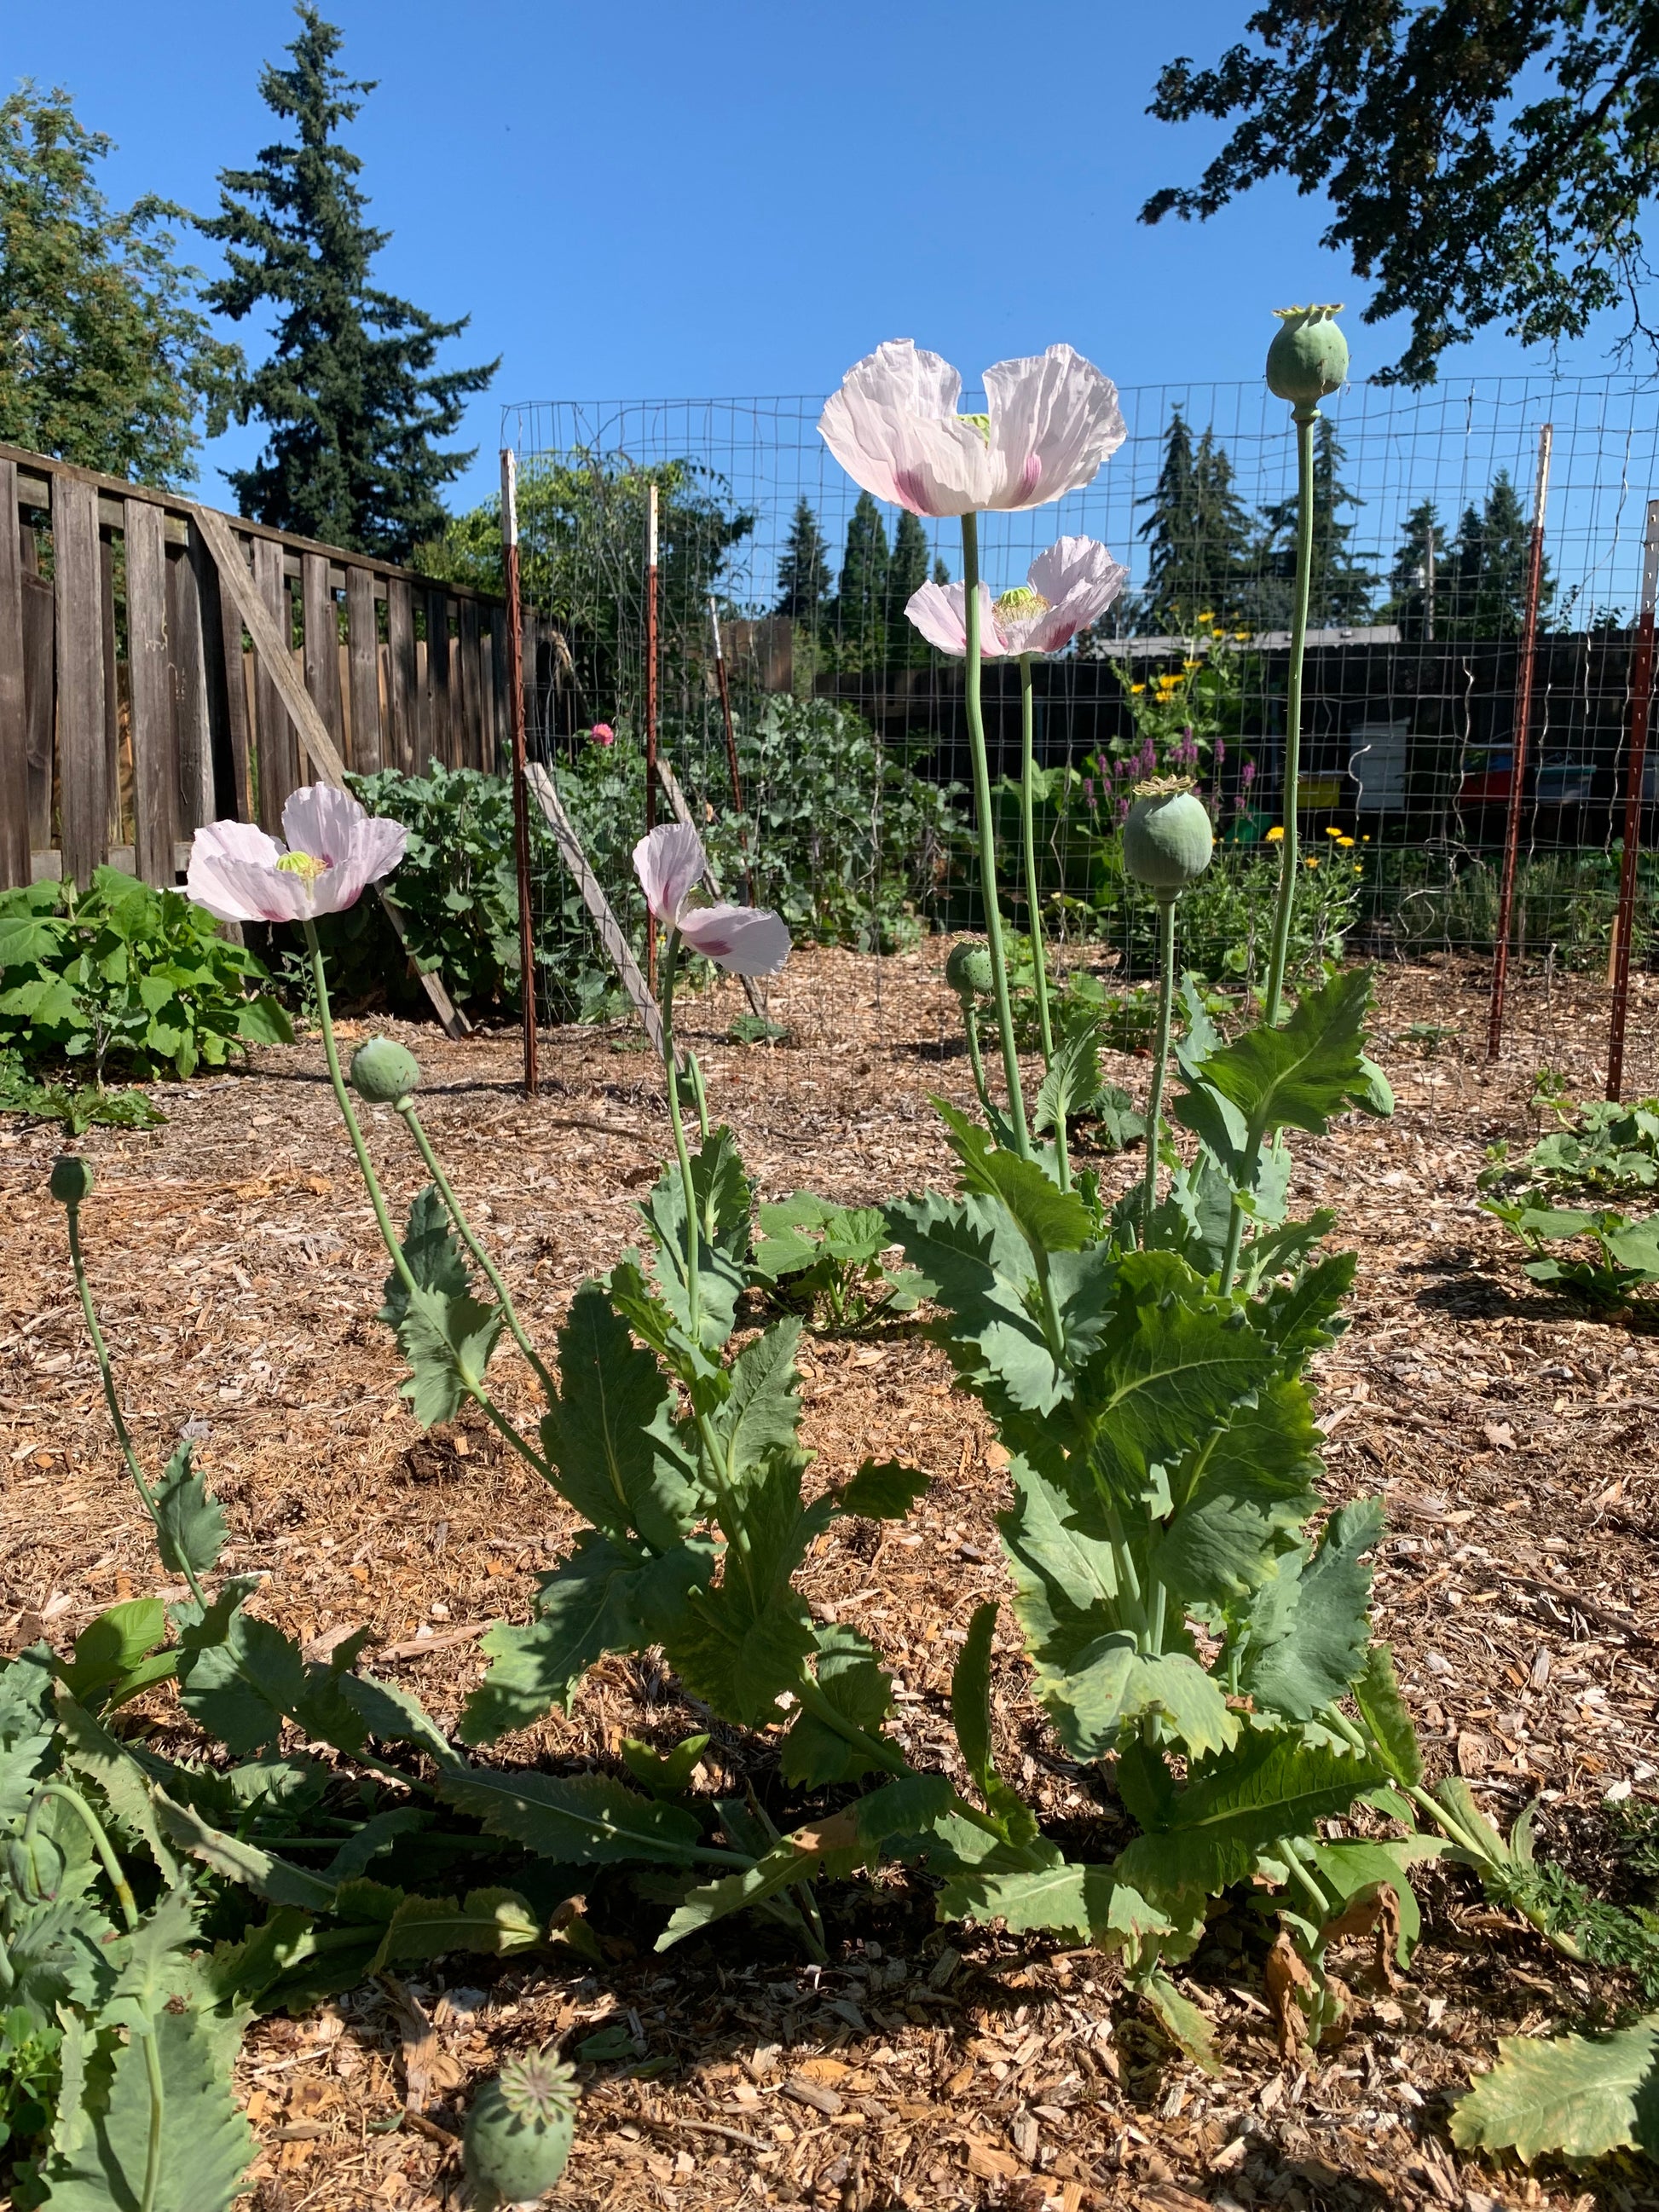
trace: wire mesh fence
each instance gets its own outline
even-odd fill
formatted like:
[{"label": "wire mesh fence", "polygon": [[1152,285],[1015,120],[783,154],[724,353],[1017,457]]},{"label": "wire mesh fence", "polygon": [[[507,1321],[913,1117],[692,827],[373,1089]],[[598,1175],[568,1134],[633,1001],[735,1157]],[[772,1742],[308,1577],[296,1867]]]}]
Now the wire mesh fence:
[{"label": "wire mesh fence", "polygon": [[[533,752],[556,763],[620,896],[643,810],[647,495],[656,484],[662,520],[657,590],[659,736],[726,877],[784,910],[797,930],[889,951],[924,927],[972,925],[977,895],[955,789],[967,780],[961,665],[926,646],[903,613],[921,582],[960,575],[957,528],[879,505],[849,482],[818,436],[819,397],[604,404],[538,403],[507,410],[504,436],[518,451]],[[1306,854],[1297,933],[1306,963],[1346,948],[1404,958],[1488,959],[1516,758],[1515,694],[1540,428],[1553,434],[1513,934],[1515,1033],[1547,1047],[1552,976],[1607,970],[1618,879],[1642,528],[1659,444],[1659,384],[1610,378],[1478,380],[1414,393],[1357,384],[1327,403],[1319,432],[1300,825]],[[1090,488],[1044,508],[981,519],[981,567],[994,592],[1024,584],[1030,561],[1062,533],[1100,538],[1130,569],[1127,587],[1096,629],[1035,674],[1044,927],[1089,948],[1127,985],[1150,970],[1154,917],[1116,867],[1115,831],[1133,780],[1155,769],[1187,768],[1212,797],[1222,842],[1207,884],[1187,902],[1187,957],[1222,983],[1258,982],[1273,875],[1294,556],[1294,443],[1288,410],[1256,383],[1139,386],[1121,392],[1127,439]],[[993,778],[1018,773],[1018,670],[1005,662],[985,671]],[[1638,971],[1656,964],[1659,867],[1644,860],[1632,950]],[[1649,754],[1644,845],[1659,808],[1659,766]],[[717,678],[712,605],[726,661],[732,744]],[[1008,903],[1028,922],[1012,869]]]}]

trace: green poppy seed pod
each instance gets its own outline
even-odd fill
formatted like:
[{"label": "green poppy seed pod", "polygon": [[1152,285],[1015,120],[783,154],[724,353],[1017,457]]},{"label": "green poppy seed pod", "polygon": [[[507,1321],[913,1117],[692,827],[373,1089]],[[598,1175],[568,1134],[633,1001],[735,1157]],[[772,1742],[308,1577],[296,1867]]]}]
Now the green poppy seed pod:
[{"label": "green poppy seed pod", "polygon": [[975,997],[990,997],[994,991],[994,977],[988,951],[982,942],[964,939],[954,946],[947,960],[946,981],[964,1001]]},{"label": "green poppy seed pod", "polygon": [[66,1153],[59,1156],[53,1164],[49,1182],[50,1193],[55,1200],[67,1207],[77,1206],[91,1195],[95,1177],[91,1163],[80,1155]]},{"label": "green poppy seed pod", "polygon": [[1340,310],[1340,304],[1275,310],[1281,325],[1272,342],[1267,356],[1266,378],[1269,389],[1279,398],[1299,406],[1310,406],[1340,386],[1348,375],[1349,353],[1346,337],[1332,319]]},{"label": "green poppy seed pod", "polygon": [[463,2136],[463,2165],[477,2203],[490,2212],[501,2205],[534,2202],[560,2180],[573,2142],[578,2091],[574,2073],[546,2048],[511,2059],[476,2092],[467,2118]]},{"label": "green poppy seed pod", "polygon": [[354,1054],[349,1071],[352,1085],[364,1099],[374,1103],[398,1103],[419,1087],[422,1071],[413,1054],[388,1037],[380,1036],[367,1041]]},{"label": "green poppy seed pod", "polygon": [[1208,866],[1213,848],[1213,831],[1206,807],[1188,786],[1175,784],[1161,788],[1145,788],[1132,805],[1122,830],[1122,857],[1127,873],[1154,890],[1160,898],[1172,898],[1200,877]]}]

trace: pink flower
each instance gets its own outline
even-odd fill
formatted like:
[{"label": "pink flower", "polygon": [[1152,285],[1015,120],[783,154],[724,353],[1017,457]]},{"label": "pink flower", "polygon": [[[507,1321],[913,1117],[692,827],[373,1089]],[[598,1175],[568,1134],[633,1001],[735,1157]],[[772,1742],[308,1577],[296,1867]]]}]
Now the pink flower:
[{"label": "pink flower", "polygon": [[331,785],[318,784],[295,791],[283,807],[283,823],[287,847],[256,826],[227,819],[204,827],[194,835],[185,888],[191,900],[224,921],[299,922],[353,906],[368,885],[386,876],[405,855],[408,832],[395,821],[370,816],[351,794]]},{"label": "pink flower", "polygon": [[1254,781],[1256,772],[1255,763],[1248,757],[1243,762],[1241,770],[1241,783],[1247,789]]},{"label": "pink flower", "polygon": [[593,725],[589,733],[591,742],[603,747],[608,747],[615,743],[615,732],[611,726],[606,723],[600,722]]},{"label": "pink flower", "polygon": [[688,910],[686,902],[704,872],[706,860],[701,840],[691,823],[659,825],[635,847],[634,864],[651,910],[660,923],[679,933],[692,949],[736,975],[754,976],[773,975],[782,968],[790,950],[789,931],[774,911],[723,903]]},{"label": "pink flower", "polygon": [[1082,787],[1086,804],[1091,811],[1095,810],[1097,804],[1097,795],[1094,780],[1091,776],[1084,776]]},{"label": "pink flower", "polygon": [[[1062,538],[1030,564],[1027,586],[1010,590],[993,603],[987,586],[981,584],[981,652],[984,659],[1057,653],[1097,619],[1120,592],[1129,573],[1099,543],[1085,537]],[[966,653],[965,587],[960,581],[943,587],[929,580],[913,595],[905,611],[927,641],[947,653]]]},{"label": "pink flower", "polygon": [[941,358],[907,339],[885,343],[852,368],[823,411],[818,428],[833,453],[862,489],[921,515],[943,516],[1036,507],[1086,486],[1127,434],[1114,384],[1067,345],[1053,346],[1042,356],[1000,362],[984,372],[988,412],[983,417],[957,414],[961,375]]}]

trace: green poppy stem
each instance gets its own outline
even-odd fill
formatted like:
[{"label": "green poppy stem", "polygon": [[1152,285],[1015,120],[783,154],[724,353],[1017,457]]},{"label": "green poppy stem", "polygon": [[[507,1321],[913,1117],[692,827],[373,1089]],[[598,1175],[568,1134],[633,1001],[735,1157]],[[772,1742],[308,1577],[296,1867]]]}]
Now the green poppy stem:
[{"label": "green poppy stem", "polygon": [[1299,755],[1302,725],[1304,672],[1313,550],[1314,506],[1314,425],[1319,417],[1318,407],[1298,405],[1292,411],[1297,431],[1299,482],[1296,580],[1287,692],[1282,823],[1281,866],[1263,1018],[1268,1026],[1276,1025],[1280,1018],[1298,862]]},{"label": "green poppy stem", "polygon": [[686,1232],[686,1280],[690,1331],[694,1342],[701,1340],[699,1259],[701,1222],[682,1112],[672,1027],[672,1000],[681,942],[678,928],[671,931],[661,963],[660,1008],[666,1088],[672,1127],[683,1185]]},{"label": "green poppy stem", "polygon": [[965,701],[979,836],[981,883],[987,942],[1008,1096],[1007,1110],[1020,1158],[1030,1158],[1031,1150],[1022,1091],[997,889],[995,838],[981,700],[981,617],[976,514],[962,516],[965,629]]},{"label": "green poppy stem", "polygon": [[1041,1047],[1046,1068],[1053,1060],[1054,1045],[1049,1008],[1034,823],[1034,711],[1032,654],[1019,656],[1022,721],[1021,811],[1027,911]]},{"label": "green poppy stem", "polygon": [[1143,1248],[1150,1247],[1161,1146],[1162,1115],[1171,1028],[1175,983],[1176,909],[1177,893],[1158,894],[1160,931],[1160,985],[1148,1107],[1140,1239]]}]

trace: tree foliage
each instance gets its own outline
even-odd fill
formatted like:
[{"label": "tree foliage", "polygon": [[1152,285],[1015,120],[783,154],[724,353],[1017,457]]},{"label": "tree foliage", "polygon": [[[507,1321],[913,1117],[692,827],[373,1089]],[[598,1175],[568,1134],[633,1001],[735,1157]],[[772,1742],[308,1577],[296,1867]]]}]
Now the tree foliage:
[{"label": "tree foliage", "polygon": [[1289,173],[1304,194],[1323,190],[1334,210],[1321,243],[1349,253],[1357,273],[1377,286],[1364,319],[1409,315],[1412,333],[1401,357],[1378,380],[1431,383],[1444,352],[1495,321],[1523,343],[1553,343],[1583,336],[1595,313],[1626,302],[1633,334],[1650,337],[1640,301],[1647,275],[1639,220],[1659,179],[1659,51],[1650,0],[1290,0],[1249,16],[1245,38],[1206,69],[1182,56],[1161,71],[1149,112],[1166,122],[1208,118],[1235,125],[1195,185],[1163,188],[1145,203],[1141,220],[1208,218],[1254,184]]},{"label": "tree foliage", "polygon": [[497,362],[454,371],[434,368],[439,347],[460,334],[469,318],[445,323],[371,283],[371,264],[391,235],[368,224],[359,158],[337,140],[339,129],[355,119],[373,83],[348,78],[336,62],[343,34],[304,3],[289,69],[265,66],[259,92],[276,116],[297,125],[297,144],[279,140],[261,149],[256,167],[221,172],[221,212],[199,228],[224,247],[228,272],[204,293],[210,304],[235,321],[266,307],[276,311],[276,344],[268,360],[237,379],[233,410],[240,422],[257,416],[269,429],[265,450],[253,466],[228,474],[242,512],[268,525],[390,558],[407,559],[417,541],[438,535],[445,520],[440,494],[472,459],[472,453],[439,447],[460,424],[467,396],[487,388]]},{"label": "tree foliage", "polygon": [[1233,469],[1226,451],[1208,427],[1196,441],[1178,405],[1171,412],[1162,467],[1154,489],[1140,503],[1149,510],[1138,532],[1149,548],[1148,578],[1138,613],[1138,628],[1146,635],[1164,635],[1192,630],[1201,611],[1231,620],[1247,612],[1252,568],[1250,522],[1233,486]]},{"label": "tree foliage", "polygon": [[797,502],[787,541],[779,564],[777,613],[813,627],[822,619],[831,592],[829,549],[810,502],[803,495]]},{"label": "tree foliage", "polygon": [[[1358,509],[1363,503],[1340,480],[1346,453],[1331,416],[1322,414],[1316,430],[1313,479],[1313,555],[1310,574],[1309,621],[1315,628],[1357,623],[1365,619],[1377,581],[1351,547],[1355,525],[1344,518],[1344,509]],[[1292,496],[1264,509],[1261,580],[1258,588],[1257,622],[1261,628],[1288,628],[1291,615],[1295,578],[1297,502]]]},{"label": "tree foliage", "polygon": [[191,478],[204,411],[210,433],[221,425],[228,380],[241,364],[239,349],[216,340],[196,305],[198,271],[175,261],[170,221],[183,219],[183,210],[146,194],[123,212],[111,209],[95,179],[112,142],[81,125],[65,90],[40,95],[27,82],[0,104],[0,438],[37,452],[131,480],[172,486]]}]

